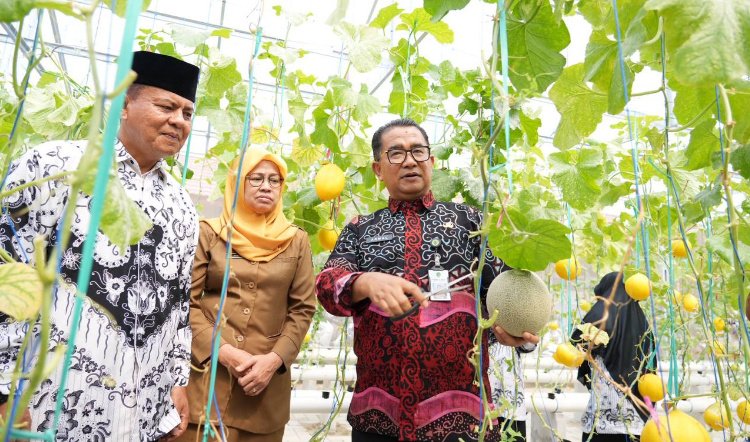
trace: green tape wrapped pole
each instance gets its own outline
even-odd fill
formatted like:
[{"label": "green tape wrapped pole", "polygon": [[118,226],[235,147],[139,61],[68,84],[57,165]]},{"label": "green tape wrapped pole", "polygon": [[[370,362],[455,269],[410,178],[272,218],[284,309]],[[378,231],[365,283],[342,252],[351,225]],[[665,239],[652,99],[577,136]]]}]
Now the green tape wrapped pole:
[{"label": "green tape wrapped pole", "polygon": [[[233,220],[236,208],[240,186],[239,182],[241,178],[240,173],[245,152],[249,143],[250,122],[252,107],[252,98],[254,79],[254,72],[253,65],[259,51],[263,30],[259,27],[256,34],[255,48],[248,75],[248,96],[246,104],[242,137],[240,146],[241,150],[240,159],[237,169],[236,183],[230,218],[230,227]],[[209,386],[205,411],[205,420],[202,441],[207,442],[210,429],[211,404],[214,394],[221,333],[220,321],[216,321],[212,345]],[[217,317],[221,319],[228,286],[229,270],[231,250],[231,243],[232,229],[229,229],[227,235],[226,260]]]},{"label": "green tape wrapped pole", "polygon": [[[109,178],[109,172],[113,164],[115,140],[119,126],[120,115],[124,104],[125,93],[123,92],[112,100],[102,143],[102,154],[99,160],[91,204],[91,213],[89,226],[83,246],[83,257],[77,281],[78,295],[75,303],[67,351],[65,357],[60,385],[58,389],[54,420],[52,427],[53,431],[58,427],[61,409],[67,382],[67,377],[75,346],[75,341],[78,330],[83,303],[86,293],[86,288],[89,284],[93,262],[93,253],[105,200],[105,193]],[[137,27],[138,16],[142,6],[142,0],[129,0],[126,9],[126,20],[121,44],[115,83],[119,85],[123,82],[131,69],[133,53],[132,47]]]}]

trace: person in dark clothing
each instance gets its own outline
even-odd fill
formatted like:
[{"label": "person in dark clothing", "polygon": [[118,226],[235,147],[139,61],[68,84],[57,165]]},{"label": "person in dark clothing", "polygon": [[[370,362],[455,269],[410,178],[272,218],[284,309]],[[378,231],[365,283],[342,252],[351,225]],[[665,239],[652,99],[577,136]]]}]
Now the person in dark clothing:
[{"label": "person in dark clothing", "polygon": [[[613,385],[609,378],[621,385],[629,386],[635,395],[639,397],[637,381],[641,374],[654,370],[656,363],[654,338],[647,319],[638,302],[627,295],[621,273],[611,272],[604,276],[593,290],[598,299],[581,322],[594,325],[608,334],[609,342],[605,345],[596,345],[591,354],[600,370],[594,370],[591,363],[585,362],[578,370],[578,380],[592,393],[582,419],[583,432],[581,441],[602,442],[638,441],[647,417],[624,393]],[[580,329],[576,329],[571,336],[572,343],[581,343],[584,335]]]}]

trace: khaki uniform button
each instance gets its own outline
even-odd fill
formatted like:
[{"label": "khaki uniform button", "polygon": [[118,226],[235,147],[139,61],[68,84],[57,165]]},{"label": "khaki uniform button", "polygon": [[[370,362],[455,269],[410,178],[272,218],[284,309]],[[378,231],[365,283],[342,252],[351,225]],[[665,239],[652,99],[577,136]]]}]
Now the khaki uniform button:
[{"label": "khaki uniform button", "polygon": [[244,336],[240,336],[242,335],[238,336],[237,335],[236,340],[239,342],[243,342],[244,340]]},{"label": "khaki uniform button", "polygon": [[255,288],[255,283],[253,282],[249,282],[248,285],[249,288],[251,289]]},{"label": "khaki uniform button", "polygon": [[250,309],[248,308],[244,308],[243,310],[243,314],[248,315],[250,314]]}]

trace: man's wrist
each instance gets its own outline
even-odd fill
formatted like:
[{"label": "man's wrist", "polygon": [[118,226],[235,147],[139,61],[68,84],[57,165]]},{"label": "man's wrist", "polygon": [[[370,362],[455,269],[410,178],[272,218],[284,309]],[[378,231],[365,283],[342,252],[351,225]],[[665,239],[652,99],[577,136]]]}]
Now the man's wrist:
[{"label": "man's wrist", "polygon": [[[353,305],[366,299],[368,299],[367,295],[362,293],[361,286],[361,281],[363,277],[368,278],[365,276],[366,272],[360,273],[362,274],[352,276],[353,279],[351,283],[351,298]],[[360,290],[357,289],[359,284]]]}]

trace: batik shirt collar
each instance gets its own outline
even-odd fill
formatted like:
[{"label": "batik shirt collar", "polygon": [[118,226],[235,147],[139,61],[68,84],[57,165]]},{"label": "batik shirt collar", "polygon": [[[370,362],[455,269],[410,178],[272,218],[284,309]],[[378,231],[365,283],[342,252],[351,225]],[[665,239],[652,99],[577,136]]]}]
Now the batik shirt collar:
[{"label": "batik shirt collar", "polygon": [[435,200],[431,191],[430,191],[418,199],[409,201],[407,200],[398,200],[393,198],[389,198],[388,207],[392,214],[394,214],[399,211],[402,211],[409,207],[412,207],[419,211],[423,208],[430,210],[435,206]]},{"label": "batik shirt collar", "polygon": [[140,166],[119,139],[115,143],[115,158],[117,163],[126,163],[140,175],[145,175],[159,170],[162,174],[166,173],[165,165],[166,163],[164,159],[159,159],[150,170],[145,172],[141,171]]}]

